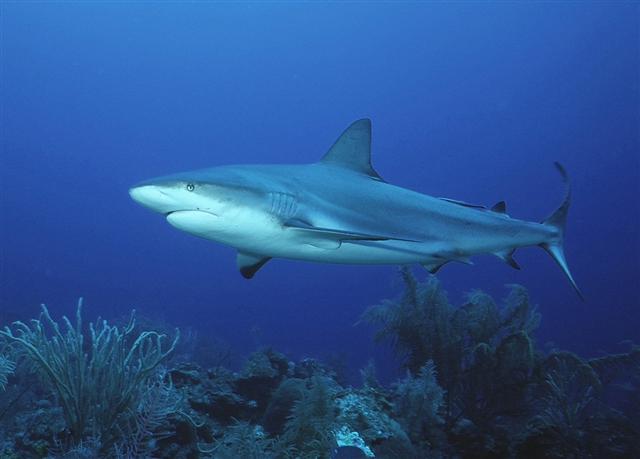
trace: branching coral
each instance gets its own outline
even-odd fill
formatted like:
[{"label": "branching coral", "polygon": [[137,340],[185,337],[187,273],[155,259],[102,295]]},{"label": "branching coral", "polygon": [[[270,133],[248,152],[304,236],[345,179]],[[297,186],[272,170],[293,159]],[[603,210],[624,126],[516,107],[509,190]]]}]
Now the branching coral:
[{"label": "branching coral", "polygon": [[244,422],[235,420],[235,423],[228,427],[222,439],[218,440],[212,448],[206,450],[201,448],[201,453],[206,454],[211,454],[214,459],[272,459],[278,457],[285,457],[285,451],[278,451],[278,456],[276,456],[276,441],[266,436],[261,427]]},{"label": "branching coral", "polygon": [[395,392],[394,413],[415,445],[419,446],[425,451],[429,450],[440,440],[438,432],[443,422],[441,415],[444,405],[444,392],[436,380],[436,371],[433,361],[428,361],[420,370],[416,377],[408,374],[406,378],[398,383]]},{"label": "branching coral", "polygon": [[331,383],[320,376],[315,376],[310,381],[310,386],[303,394],[301,399],[295,402],[288,421],[285,426],[284,433],[282,437],[282,444],[294,449],[296,458],[328,458],[332,449],[336,446],[335,434],[334,434],[337,411]]},{"label": "branching coral", "polygon": [[[531,305],[526,290],[519,286],[513,285],[502,307],[498,307],[490,296],[478,291],[469,294],[466,302],[457,308],[450,304],[438,281],[433,277],[422,283],[418,282],[407,268],[400,270],[405,287],[400,299],[386,301],[367,310],[361,320],[379,326],[375,340],[389,340],[395,349],[405,360],[405,364],[412,374],[417,374],[427,361],[433,361],[437,370],[439,384],[446,392],[447,419],[454,419],[461,415],[461,411],[477,403],[479,408],[486,409],[490,392],[497,394],[500,383],[515,383],[529,374],[533,363],[533,353],[529,335],[538,325],[540,316]],[[501,381],[495,378],[496,371],[505,378]]]},{"label": "branching coral", "polygon": [[443,422],[440,413],[444,404],[444,392],[437,382],[435,366],[432,361],[428,361],[421,369],[417,377],[409,375],[397,385],[396,391],[395,414],[401,419],[408,434],[414,438],[427,438],[427,430]]},{"label": "branching coral", "polygon": [[[438,281],[432,277],[425,282],[418,282],[407,268],[400,270],[406,288],[399,299],[386,301],[367,310],[362,319],[377,326],[376,340],[388,340],[403,358],[405,365],[412,375],[420,377],[421,367],[431,360],[437,370],[437,383],[444,391],[444,409],[445,429],[450,432],[459,429],[459,425],[471,422],[477,434],[491,437],[507,435],[501,425],[506,417],[526,418],[528,406],[526,402],[527,388],[536,361],[530,335],[537,326],[540,318],[523,287],[512,285],[503,305],[497,305],[490,296],[479,291],[471,292],[460,307],[450,304]],[[465,432],[462,436],[471,437],[470,432]]]},{"label": "branching coral", "polygon": [[381,304],[368,308],[363,315],[361,321],[380,326],[375,335],[376,342],[388,340],[397,352],[405,361],[405,365],[415,375],[427,360],[434,360],[442,376],[446,360],[461,358],[461,344],[456,326],[451,320],[452,310],[445,294],[435,277],[424,283],[419,283],[408,269],[404,268],[399,272],[406,287],[398,300],[384,300]]},{"label": "branching coral", "polygon": [[167,422],[170,418],[179,415],[188,416],[180,410],[184,400],[166,375],[166,371],[160,367],[152,377],[148,379],[146,387],[142,389],[136,404],[119,424],[120,439],[114,446],[116,458],[151,457],[156,442],[174,434]]},{"label": "branching coral", "polygon": [[8,377],[14,373],[15,369],[15,363],[10,360],[4,356],[0,355],[0,390],[4,390],[8,382]]},{"label": "branching coral", "polygon": [[[240,374],[218,367],[208,370],[187,362],[166,372],[162,365],[177,342],[157,332],[143,332],[132,320],[118,328],[101,321],[83,328],[79,303],[75,324],[66,319],[58,326],[44,306],[38,321],[16,324],[0,332],[0,355],[19,363],[3,398],[18,400],[17,388],[36,387],[24,396],[23,416],[2,417],[15,403],[4,404],[0,412],[4,437],[13,439],[1,457],[91,457],[120,458],[143,457],[186,458],[191,457],[283,459],[299,459],[341,457],[353,454],[384,458],[465,457],[637,457],[640,446],[640,349],[634,345],[629,352],[586,360],[568,352],[537,353],[532,336],[540,318],[523,287],[511,285],[506,299],[500,303],[481,291],[470,292],[459,305],[452,305],[435,278],[419,283],[407,269],[402,271],[405,287],[402,297],[368,309],[363,319],[378,326],[377,339],[389,340],[402,357],[408,375],[391,388],[377,382],[372,362],[363,373],[363,387],[356,389],[339,384],[334,373],[312,358],[296,362],[268,349],[254,354]],[[44,399],[35,374],[28,380],[20,375],[35,366],[58,400],[60,407]],[[0,357],[0,386],[14,366]],[[61,406],[69,429],[65,431]],[[27,359],[36,365],[22,365]]]},{"label": "branching coral", "polygon": [[[438,383],[445,391],[444,430],[449,444],[456,444],[456,452],[466,457],[488,456],[565,457],[625,457],[638,446],[639,433],[633,422],[634,413],[623,407],[616,409],[607,403],[605,386],[611,388],[616,381],[632,395],[634,388],[630,375],[640,374],[640,351],[634,346],[630,352],[586,361],[568,352],[556,352],[546,357],[535,351],[532,336],[540,321],[540,315],[531,304],[526,289],[512,284],[506,298],[500,306],[490,296],[478,291],[471,292],[460,306],[451,305],[435,278],[419,283],[407,268],[401,272],[406,287],[399,299],[386,301],[368,310],[362,319],[379,327],[376,338],[390,341],[413,376],[403,383],[417,395],[427,396],[429,392],[416,386],[420,366],[431,360],[436,366]],[[402,398],[396,398],[396,411],[415,443],[428,435],[415,433],[416,415],[401,409]],[[616,391],[612,391],[610,401],[615,400]],[[627,400],[633,404],[633,395]],[[408,403],[413,409],[417,403]]]},{"label": "branching coral", "polygon": [[117,428],[123,414],[134,411],[148,381],[159,364],[169,356],[174,349],[179,337],[179,333],[166,345],[167,336],[151,331],[144,331],[136,337],[132,336],[135,324],[133,312],[127,325],[121,328],[110,326],[104,319],[89,324],[89,334],[85,335],[81,318],[82,300],[77,305],[75,326],[64,316],[62,327],[52,319],[47,308],[43,304],[40,316],[29,324],[15,322],[12,328],[6,327],[0,334],[22,346],[26,354],[42,373],[44,381],[49,384],[62,407],[66,423],[75,442],[79,443],[88,436],[99,437],[104,448],[110,448],[118,434]]},{"label": "branching coral", "polygon": [[561,429],[564,436],[573,432],[577,433],[588,415],[588,409],[601,387],[601,383],[593,368],[571,353],[564,352],[550,356],[544,364],[546,375],[541,390],[542,413],[538,416],[542,425],[552,426],[556,429]]}]

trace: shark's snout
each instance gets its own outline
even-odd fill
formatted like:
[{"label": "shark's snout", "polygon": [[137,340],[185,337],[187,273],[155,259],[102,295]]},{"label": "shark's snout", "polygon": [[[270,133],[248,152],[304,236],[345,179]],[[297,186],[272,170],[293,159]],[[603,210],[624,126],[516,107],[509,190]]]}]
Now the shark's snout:
[{"label": "shark's snout", "polygon": [[175,210],[177,203],[171,196],[163,191],[161,187],[150,185],[144,185],[140,186],[132,187],[129,191],[131,198],[138,203],[152,210],[162,213],[167,213]]}]

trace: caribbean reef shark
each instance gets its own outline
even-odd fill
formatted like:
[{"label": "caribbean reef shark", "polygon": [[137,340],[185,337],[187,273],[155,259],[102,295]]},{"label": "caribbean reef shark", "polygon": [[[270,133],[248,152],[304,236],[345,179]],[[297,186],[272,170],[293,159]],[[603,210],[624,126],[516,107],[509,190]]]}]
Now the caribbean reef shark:
[{"label": "caribbean reef shark", "polygon": [[520,247],[539,246],[546,250],[560,267],[577,293],[582,296],[570,272],[563,252],[564,230],[571,197],[568,175],[560,164],[555,163],[565,183],[566,191],[563,202],[553,214],[541,223],[518,220],[507,215],[505,203],[501,201],[490,208],[450,199],[429,196],[387,183],[371,166],[371,121],[363,118],[348,127],[319,162],[300,165],[245,165],[223,166],[170,175],[143,182],[130,189],[130,196],[138,203],[164,215],[170,224],[188,233],[237,248],[237,265],[244,278],[250,278],[273,257],[319,262],[359,264],[404,264],[419,263],[432,273],[450,261],[470,263],[469,257],[480,254],[494,254],[514,268],[520,269],[512,254]]}]

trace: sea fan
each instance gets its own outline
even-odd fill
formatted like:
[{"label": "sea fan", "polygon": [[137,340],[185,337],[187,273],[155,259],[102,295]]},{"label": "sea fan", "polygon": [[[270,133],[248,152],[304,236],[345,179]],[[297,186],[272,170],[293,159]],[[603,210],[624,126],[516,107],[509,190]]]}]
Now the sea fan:
[{"label": "sea fan", "polygon": [[0,390],[4,390],[8,382],[8,377],[14,373],[15,369],[15,363],[11,361],[5,357],[0,355]]}]

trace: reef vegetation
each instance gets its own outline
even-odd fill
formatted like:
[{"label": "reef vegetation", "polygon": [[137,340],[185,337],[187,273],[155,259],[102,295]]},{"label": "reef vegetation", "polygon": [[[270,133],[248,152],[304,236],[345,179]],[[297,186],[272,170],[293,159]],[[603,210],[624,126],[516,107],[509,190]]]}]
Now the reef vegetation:
[{"label": "reef vegetation", "polygon": [[112,324],[100,319],[86,325],[82,319],[82,301],[78,305],[75,320],[54,321],[45,305],[38,319],[6,325],[0,333],[0,458],[258,458],[262,459],[375,457],[380,458],[640,458],[640,348],[630,344],[628,352],[589,359],[562,350],[541,351],[533,338],[541,318],[524,287],[512,284],[501,303],[481,291],[471,291],[461,305],[452,305],[435,276],[419,282],[408,269],[402,269],[403,293],[366,310],[359,323],[376,328],[375,340],[392,345],[407,375],[388,387],[378,382],[373,362],[361,370],[362,382],[355,387],[346,385],[337,368],[310,358],[294,361],[272,349],[260,349],[248,357],[241,372],[228,369],[229,350],[192,332],[180,333],[163,325],[137,320],[134,312],[126,322]]}]

